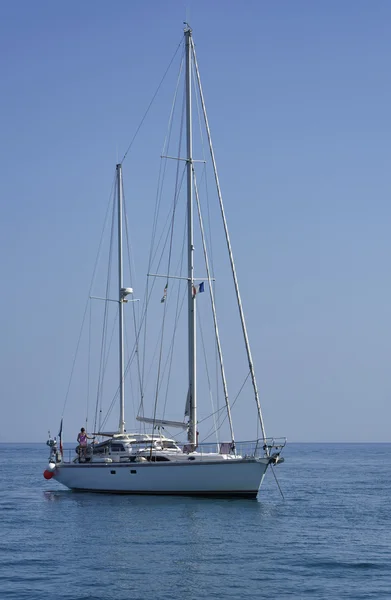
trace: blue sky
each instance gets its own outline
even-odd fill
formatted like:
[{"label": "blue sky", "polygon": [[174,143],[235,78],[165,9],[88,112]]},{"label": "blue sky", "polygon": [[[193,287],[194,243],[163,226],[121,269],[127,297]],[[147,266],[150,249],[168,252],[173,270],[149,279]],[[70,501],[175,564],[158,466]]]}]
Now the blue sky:
[{"label": "blue sky", "polygon": [[[0,97],[0,201],[0,261],[3,285],[0,300],[1,421],[0,441],[45,441],[48,428],[55,430],[59,421],[116,161],[123,155],[180,40],[185,13],[192,24],[256,367],[268,434],[285,435],[292,441],[390,441],[391,402],[390,237],[391,82],[390,77],[391,35],[391,5],[387,0],[338,2],[286,1],[143,2],[85,0],[56,3],[47,1],[2,3],[0,23],[1,92]],[[170,89],[163,89],[161,102],[154,106],[124,166],[141,294],[160,153],[168,116]],[[74,390],[65,439],[74,439],[85,411]],[[230,362],[242,341],[235,338],[228,352]]]}]

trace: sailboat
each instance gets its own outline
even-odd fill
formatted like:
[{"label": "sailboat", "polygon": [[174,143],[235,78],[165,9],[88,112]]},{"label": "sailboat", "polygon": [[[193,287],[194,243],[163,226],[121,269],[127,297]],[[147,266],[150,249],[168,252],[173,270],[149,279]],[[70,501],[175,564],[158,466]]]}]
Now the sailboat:
[{"label": "sailboat", "polygon": [[[49,438],[50,456],[44,475],[47,480],[53,478],[71,490],[81,491],[138,494],[152,494],[252,498],[256,497],[267,470],[282,462],[281,452],[286,442],[285,438],[267,438],[261,408],[254,367],[222,197],[191,28],[185,23],[184,36],[186,156],[177,160],[184,160],[184,176],[186,183],[186,227],[185,258],[187,262],[187,271],[183,277],[175,276],[184,283],[187,308],[187,359],[188,369],[185,417],[183,421],[172,421],[164,417],[158,418],[156,408],[152,417],[138,415],[138,421],[145,427],[150,426],[150,431],[127,432],[125,425],[125,378],[126,370],[124,350],[124,308],[134,290],[123,285],[123,250],[122,246],[124,214],[123,201],[122,164],[116,164],[116,194],[118,225],[118,295],[117,299],[119,315],[119,425],[117,431],[105,432],[97,431],[94,435],[101,440],[82,448],[78,447],[76,456],[67,459],[62,446],[62,420],[58,439]],[[256,413],[261,435],[253,441],[237,442],[235,437],[217,318],[212,274],[205,247],[202,220],[200,237],[204,250],[207,286],[209,290],[214,338],[224,396],[224,407],[230,434],[230,441],[204,444],[199,441],[198,403],[197,386],[198,381],[196,336],[198,291],[203,291],[204,282],[195,277],[194,211],[196,205],[199,214],[199,203],[193,156],[192,93],[193,77],[198,89],[213,169],[223,227],[249,371],[248,377],[252,384]],[[166,429],[180,427],[188,433],[186,443],[180,444],[175,437],[166,435]],[[161,302],[166,302],[167,284]],[[165,276],[169,282],[171,276],[168,272]]]}]

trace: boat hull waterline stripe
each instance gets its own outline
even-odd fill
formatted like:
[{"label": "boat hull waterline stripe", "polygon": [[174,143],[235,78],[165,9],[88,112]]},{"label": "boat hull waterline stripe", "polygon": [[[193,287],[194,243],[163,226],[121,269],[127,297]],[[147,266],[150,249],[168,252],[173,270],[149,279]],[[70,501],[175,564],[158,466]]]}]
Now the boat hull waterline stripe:
[{"label": "boat hull waterline stripe", "polygon": [[85,492],[107,494],[130,495],[168,496],[197,497],[229,498],[248,499],[256,499],[259,491],[258,489],[254,490],[242,491],[239,492],[231,490],[225,492],[217,491],[199,491],[195,492],[169,491],[151,491],[147,490],[142,491],[116,490],[94,490],[79,488],[71,488],[71,492]]}]

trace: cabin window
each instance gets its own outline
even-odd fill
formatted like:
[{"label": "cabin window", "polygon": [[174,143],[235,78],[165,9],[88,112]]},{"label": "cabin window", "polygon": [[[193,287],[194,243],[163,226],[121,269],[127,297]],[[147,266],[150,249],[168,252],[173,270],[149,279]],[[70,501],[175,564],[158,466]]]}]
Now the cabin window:
[{"label": "cabin window", "polygon": [[120,452],[124,451],[124,448],[122,444],[112,444],[111,447],[111,451],[114,452]]},{"label": "cabin window", "polygon": [[166,449],[167,448],[176,449],[177,447],[175,443],[171,441],[163,441],[162,443],[162,447]]},{"label": "cabin window", "polygon": [[112,470],[109,472],[113,475],[117,474],[116,473],[116,471],[114,470]]},{"label": "cabin window", "polygon": [[135,470],[130,470],[130,473],[133,474],[137,474],[137,471]]}]

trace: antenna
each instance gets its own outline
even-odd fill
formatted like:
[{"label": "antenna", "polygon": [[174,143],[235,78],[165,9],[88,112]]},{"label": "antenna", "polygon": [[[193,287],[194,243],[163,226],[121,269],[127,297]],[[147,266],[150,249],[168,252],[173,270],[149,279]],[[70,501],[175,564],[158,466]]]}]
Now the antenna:
[{"label": "antenna", "polygon": [[185,12],[186,16],[185,17],[185,21],[182,23],[187,26],[185,27],[190,30],[191,30],[191,28],[189,24],[190,16],[190,1],[192,0],[188,0],[186,1],[185,2]]}]

